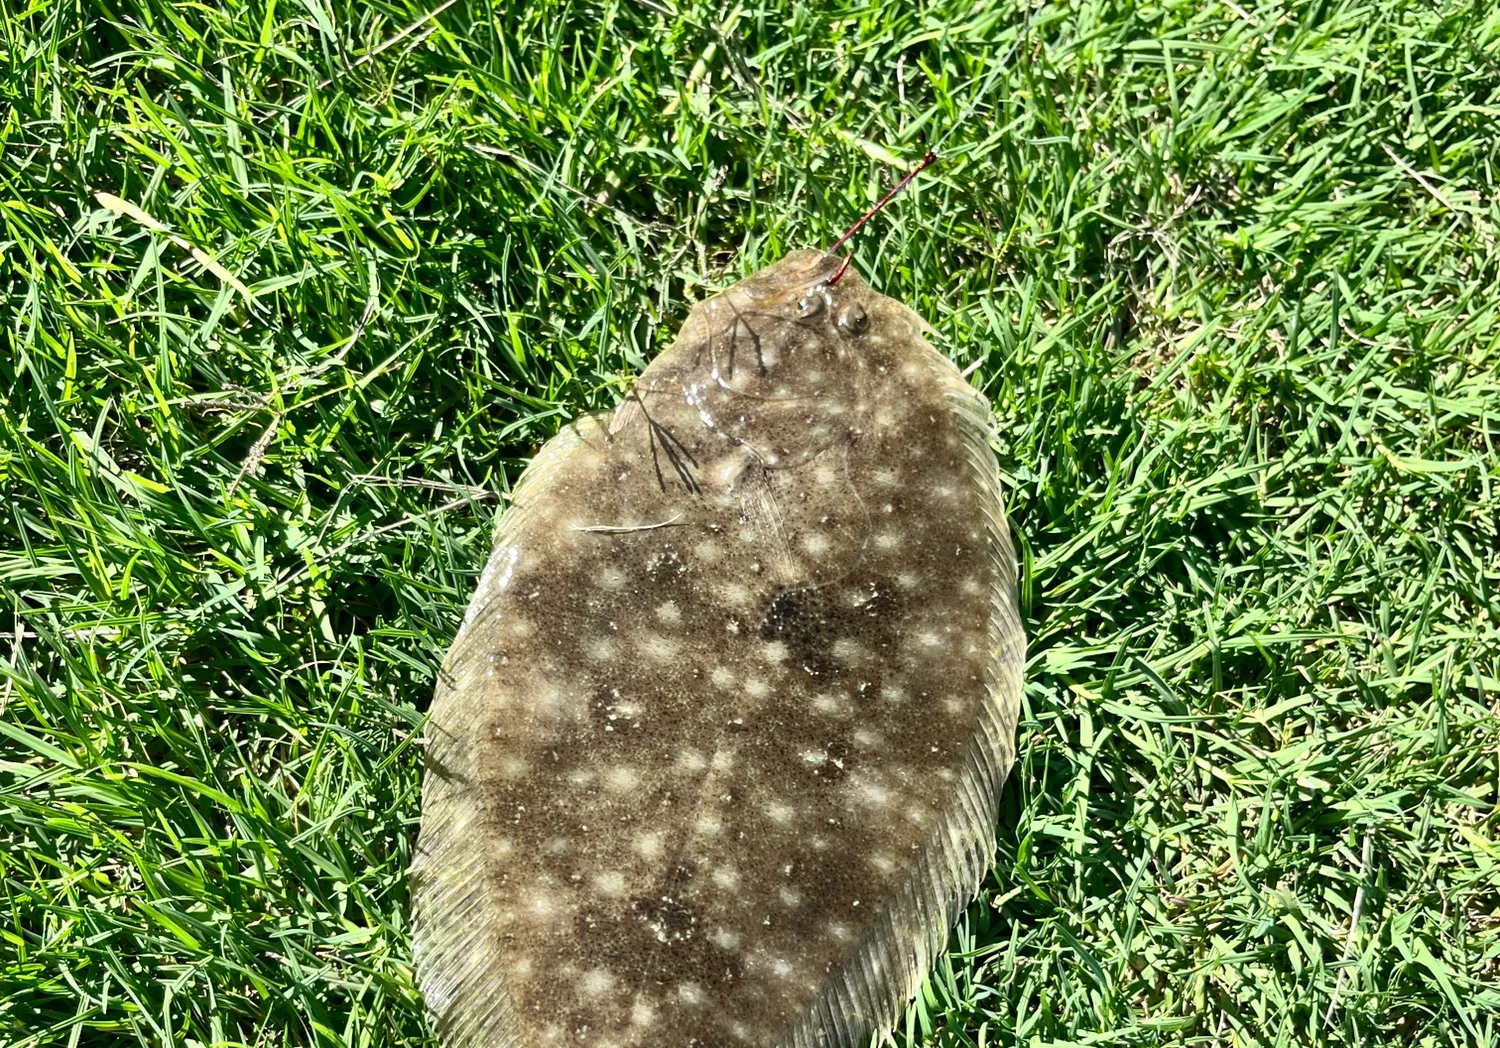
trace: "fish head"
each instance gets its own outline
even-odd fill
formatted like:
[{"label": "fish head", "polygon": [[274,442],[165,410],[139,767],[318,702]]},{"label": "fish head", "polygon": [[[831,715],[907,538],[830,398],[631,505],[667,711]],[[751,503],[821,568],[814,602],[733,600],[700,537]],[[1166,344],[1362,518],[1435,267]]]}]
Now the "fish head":
[{"label": "fish head", "polygon": [[796,251],[693,307],[677,342],[657,361],[639,391],[644,397],[680,397],[697,411],[702,427],[752,451],[765,464],[803,457],[848,439],[870,399],[879,362],[867,351],[890,301],[875,293],[853,268],[843,268],[843,259],[817,250]]},{"label": "fish head", "polygon": [[838,256],[816,250],[795,251],[698,306],[709,334],[724,339],[741,333],[747,313],[775,326],[784,341],[822,352],[786,355],[783,360],[795,364],[817,355],[839,360],[849,352],[848,342],[863,336],[870,327],[873,292],[861,277]]}]

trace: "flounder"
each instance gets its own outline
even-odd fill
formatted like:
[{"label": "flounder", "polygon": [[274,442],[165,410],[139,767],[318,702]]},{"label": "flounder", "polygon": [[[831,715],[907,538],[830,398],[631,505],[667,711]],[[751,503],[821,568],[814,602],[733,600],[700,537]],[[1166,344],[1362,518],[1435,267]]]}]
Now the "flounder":
[{"label": "flounder", "polygon": [[441,677],[430,715],[420,837],[413,871],[416,971],[446,1048],[660,1048],[856,1048],[895,1022],[979,886],[992,857],[998,794],[1012,762],[1024,651],[1013,548],[1004,514],[988,404],[925,339],[926,324],[822,251],[798,251],[693,307],[676,341],[653,361],[611,417],[583,417],[541,449],[520,481]]}]

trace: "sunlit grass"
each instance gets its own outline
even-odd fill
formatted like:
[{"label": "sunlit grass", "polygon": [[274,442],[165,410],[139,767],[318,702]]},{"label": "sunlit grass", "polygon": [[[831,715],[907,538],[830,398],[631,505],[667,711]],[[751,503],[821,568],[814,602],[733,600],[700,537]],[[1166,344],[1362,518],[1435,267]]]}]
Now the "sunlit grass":
[{"label": "sunlit grass", "polygon": [[945,144],[946,157],[856,240],[857,263],[873,284],[929,317],[941,345],[995,403],[1033,650],[1018,766],[1006,794],[997,868],[897,1039],[899,1044],[1495,1044],[1500,1038],[1500,537],[1499,7],[1437,0],[1083,3],[1026,10],[1006,3],[404,3],[0,3],[0,1045],[411,1045],[432,1043],[411,974],[406,874],[418,812],[420,726],[437,667],[486,555],[491,527],[528,455],[569,417],[612,403],[699,296],[791,248],[828,243],[952,126],[1024,29],[1014,63]]}]

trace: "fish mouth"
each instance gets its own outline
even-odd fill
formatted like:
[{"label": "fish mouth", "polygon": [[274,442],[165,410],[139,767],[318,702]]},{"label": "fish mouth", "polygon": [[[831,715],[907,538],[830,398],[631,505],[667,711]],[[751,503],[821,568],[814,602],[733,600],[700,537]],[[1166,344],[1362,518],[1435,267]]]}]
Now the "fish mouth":
[{"label": "fish mouth", "polygon": [[768,306],[794,300],[815,286],[827,284],[843,264],[842,257],[817,249],[803,249],[788,253],[779,260],[765,267],[747,279],[745,283],[752,285],[762,304]]},{"label": "fish mouth", "polygon": [[804,279],[817,283],[827,283],[843,264],[843,258],[837,254],[823,250],[809,249],[795,253],[800,257],[805,257],[804,268],[805,266]]}]

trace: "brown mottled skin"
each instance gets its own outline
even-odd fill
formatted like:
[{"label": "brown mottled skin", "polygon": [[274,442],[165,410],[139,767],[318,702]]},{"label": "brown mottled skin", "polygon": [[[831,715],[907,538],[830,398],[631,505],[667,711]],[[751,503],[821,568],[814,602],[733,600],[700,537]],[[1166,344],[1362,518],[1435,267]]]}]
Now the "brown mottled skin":
[{"label": "brown mottled skin", "polygon": [[526,517],[497,547],[454,657],[467,663],[484,711],[469,740],[481,773],[475,840],[497,909],[495,931],[518,1045],[776,1046],[898,881],[947,805],[983,701],[992,570],[965,450],[943,401],[917,317],[848,271],[834,287],[825,282],[839,261],[812,250],[794,254],[693,309],[676,342],[653,362],[612,417],[578,423],[575,446],[513,511]]}]

